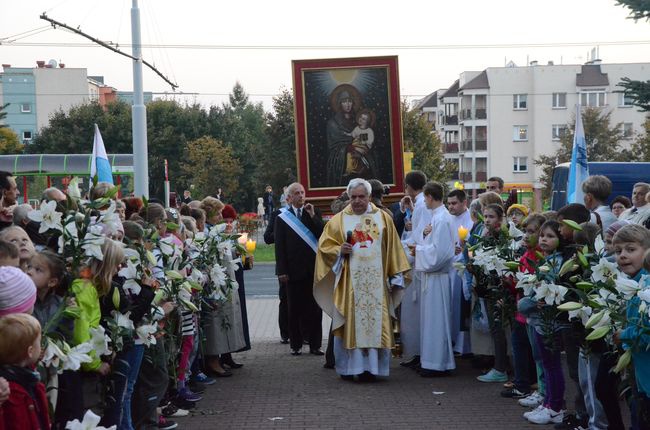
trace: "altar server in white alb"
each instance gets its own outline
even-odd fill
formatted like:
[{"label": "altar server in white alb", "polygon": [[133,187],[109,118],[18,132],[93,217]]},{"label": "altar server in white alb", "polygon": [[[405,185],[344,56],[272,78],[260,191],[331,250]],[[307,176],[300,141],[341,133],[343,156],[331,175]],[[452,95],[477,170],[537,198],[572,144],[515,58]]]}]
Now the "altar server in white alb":
[{"label": "altar server in white alb", "polygon": [[440,376],[455,368],[451,334],[451,284],[450,271],[452,264],[456,239],[453,228],[454,224],[453,218],[443,204],[444,188],[440,183],[430,182],[425,185],[423,192],[426,205],[433,213],[430,222],[421,233],[424,237],[423,241],[414,247],[415,257],[415,269],[421,274],[420,317],[420,363],[421,367],[420,375],[424,377],[431,377]]},{"label": "altar server in white alb", "polygon": [[[409,263],[414,264],[413,258],[407,250],[420,243],[423,237],[422,231],[429,221],[431,214],[425,205],[422,190],[428,179],[423,172],[415,170],[408,173],[404,178],[406,196],[400,201],[400,209],[407,214],[405,229],[401,238],[404,249],[409,257]],[[406,291],[401,305],[400,320],[400,336],[403,348],[403,354],[406,359],[399,364],[415,369],[419,367],[420,361],[420,305],[419,301],[420,291],[420,274],[413,271],[411,280]]]}]

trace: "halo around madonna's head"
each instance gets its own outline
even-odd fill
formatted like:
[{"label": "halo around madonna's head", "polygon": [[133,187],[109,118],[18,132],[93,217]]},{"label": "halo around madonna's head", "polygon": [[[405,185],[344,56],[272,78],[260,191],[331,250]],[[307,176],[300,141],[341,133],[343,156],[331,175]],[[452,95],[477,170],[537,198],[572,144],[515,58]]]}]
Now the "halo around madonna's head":
[{"label": "halo around madonna's head", "polygon": [[347,84],[341,84],[335,88],[332,92],[330,96],[330,106],[334,112],[338,112],[341,110],[340,105],[341,102],[346,99],[351,99],[353,103],[353,112],[355,112],[363,107],[362,105],[361,96],[359,92],[353,85]]}]

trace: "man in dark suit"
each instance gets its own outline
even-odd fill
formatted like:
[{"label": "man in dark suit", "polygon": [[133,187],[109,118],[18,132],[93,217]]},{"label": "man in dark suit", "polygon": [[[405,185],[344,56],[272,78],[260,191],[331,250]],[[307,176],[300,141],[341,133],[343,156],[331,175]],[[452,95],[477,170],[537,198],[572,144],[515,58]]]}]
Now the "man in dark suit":
[{"label": "man in dark suit", "polygon": [[324,225],[319,211],[310,204],[305,204],[305,189],[300,183],[293,183],[288,187],[287,194],[291,200],[291,205],[276,216],[274,228],[276,261],[276,273],[280,282],[286,284],[289,312],[289,333],[291,350],[293,355],[300,355],[303,343],[302,326],[308,335],[309,339],[310,353],[316,355],[324,355],[320,349],[322,341],[322,311],[316,302],[313,295],[313,282],[317,242],[323,230]]},{"label": "man in dark suit", "polygon": [[[278,294],[279,298],[278,321],[281,339],[281,343],[288,344],[290,335],[289,330],[288,302],[287,298],[286,283],[279,282],[279,290]],[[281,210],[276,210],[271,213],[270,218],[263,236],[265,243],[270,245],[275,243],[275,230],[274,232],[275,221]],[[290,205],[290,199],[287,195],[287,204]]]}]

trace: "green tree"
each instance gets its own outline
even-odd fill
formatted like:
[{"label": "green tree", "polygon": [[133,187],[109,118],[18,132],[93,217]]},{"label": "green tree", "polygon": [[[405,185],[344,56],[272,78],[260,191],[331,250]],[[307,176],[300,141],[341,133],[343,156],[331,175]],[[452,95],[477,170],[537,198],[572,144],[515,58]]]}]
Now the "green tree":
[{"label": "green tree", "polygon": [[[611,112],[607,112],[595,107],[585,107],[582,111],[582,117],[587,149],[587,156],[589,161],[629,161],[631,157],[628,151],[622,150],[620,142],[623,137],[622,124],[611,125]],[[575,128],[575,117],[560,142],[560,146],[553,154],[540,156],[533,162],[543,170],[540,180],[544,185],[544,197],[550,197],[553,170],[558,164],[569,162],[571,158]]]},{"label": "green tree", "polygon": [[[267,147],[266,142],[268,138],[266,131],[266,116],[261,103],[252,103],[240,83],[238,81],[233,88],[229,103],[225,104],[220,108],[213,110],[211,121],[216,121],[211,126],[214,132],[213,136],[232,149],[234,157],[238,160],[242,170],[238,180],[237,192],[226,198],[240,211],[251,211],[256,207],[257,199],[264,191],[264,178],[265,174],[261,171],[262,161],[268,154],[263,153],[263,148]],[[217,182],[214,182],[214,190],[222,185]]]},{"label": "green tree", "polygon": [[6,155],[11,154],[18,154],[23,152],[24,146],[20,141],[17,135],[10,128],[6,127],[0,127],[0,154]]},{"label": "green tree", "polygon": [[642,161],[646,162],[650,161],[650,117],[647,117],[643,124],[644,132],[643,134],[638,135],[631,147],[631,153],[634,157],[634,161]]},{"label": "green tree", "polygon": [[273,111],[266,115],[266,130],[267,138],[263,143],[262,151],[263,155],[260,162],[260,180],[271,185],[278,196],[282,187],[296,180],[295,126],[294,115],[294,102],[292,93],[286,89],[282,89],[279,95],[273,97]]},{"label": "green tree", "polygon": [[193,184],[197,196],[205,196],[214,193],[214,184],[218,183],[226,195],[234,195],[238,188],[238,176],[242,173],[238,161],[233,154],[233,150],[221,141],[208,136],[204,136],[187,143],[183,159],[180,163],[180,171],[183,179],[188,183]]},{"label": "green tree", "polygon": [[62,110],[55,112],[51,117],[48,125],[40,130],[31,144],[27,146],[26,151],[30,153],[59,153],[63,154],[86,153],[92,153],[94,133],[94,124],[97,123],[108,153],[132,153],[131,114],[131,108],[127,103],[121,102],[109,103],[105,111],[97,102],[72,107],[67,113]]},{"label": "green tree", "polygon": [[[642,111],[650,111],[650,80],[642,81],[632,80],[628,78],[623,78],[619,84],[623,89],[624,94],[632,98],[633,104],[641,108]],[[616,4],[624,7],[630,10],[630,14],[629,18],[638,21],[643,19],[650,21],[650,0],[616,0]]]},{"label": "green tree", "polygon": [[409,110],[407,102],[403,102],[401,107],[402,113],[402,122],[404,145],[405,150],[413,152],[413,168],[424,172],[430,180],[444,183],[448,181],[451,176],[452,166],[444,158],[442,150],[442,144],[437,134],[432,131],[425,118],[416,110]]}]

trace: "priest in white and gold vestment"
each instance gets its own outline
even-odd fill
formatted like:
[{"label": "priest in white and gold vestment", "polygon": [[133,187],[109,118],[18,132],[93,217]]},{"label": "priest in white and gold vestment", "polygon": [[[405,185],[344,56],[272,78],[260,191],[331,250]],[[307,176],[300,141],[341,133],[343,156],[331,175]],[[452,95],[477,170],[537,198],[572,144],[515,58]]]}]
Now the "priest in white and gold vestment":
[{"label": "priest in white and gold vestment", "polygon": [[356,374],[362,380],[372,379],[376,376],[388,376],[391,353],[390,349],[394,346],[392,323],[395,308],[399,303],[404,284],[403,275],[410,267],[390,215],[370,203],[371,185],[363,179],[352,179],[347,190],[351,203],[327,223],[319,241],[316,261],[314,293],[317,302],[332,319],[333,324],[334,346],[337,373],[344,379],[352,379]]}]

